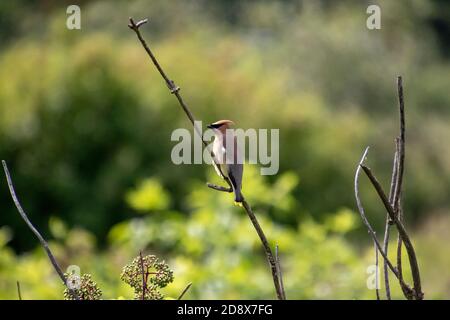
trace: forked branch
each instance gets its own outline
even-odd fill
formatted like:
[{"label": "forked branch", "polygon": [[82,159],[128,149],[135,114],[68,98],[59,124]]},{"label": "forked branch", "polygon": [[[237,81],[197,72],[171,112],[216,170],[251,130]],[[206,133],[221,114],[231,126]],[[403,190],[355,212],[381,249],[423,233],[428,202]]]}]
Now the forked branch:
[{"label": "forked branch", "polygon": [[[360,162],[356,170],[355,181],[355,195],[359,211],[363,221],[367,227],[380,253],[384,259],[385,282],[387,298],[390,299],[390,290],[388,276],[388,266],[398,279],[404,295],[409,299],[422,300],[424,295],[422,291],[419,268],[417,258],[414,247],[406,230],[402,222],[402,209],[401,202],[405,155],[405,123],[404,100],[402,78],[398,76],[397,83],[397,87],[399,100],[400,130],[400,134],[396,141],[396,149],[392,174],[390,193],[388,198],[380,184],[370,168],[364,165],[364,161],[367,155],[368,149],[367,147]],[[359,196],[358,187],[358,178],[360,169],[363,169],[377,193],[386,210],[387,215],[384,238],[383,248],[380,247],[374,231],[367,219]],[[398,233],[397,260],[397,265],[396,269],[387,257],[390,225],[395,225]],[[401,257],[401,251],[403,243],[407,252],[413,280],[413,289],[404,282]]]}]

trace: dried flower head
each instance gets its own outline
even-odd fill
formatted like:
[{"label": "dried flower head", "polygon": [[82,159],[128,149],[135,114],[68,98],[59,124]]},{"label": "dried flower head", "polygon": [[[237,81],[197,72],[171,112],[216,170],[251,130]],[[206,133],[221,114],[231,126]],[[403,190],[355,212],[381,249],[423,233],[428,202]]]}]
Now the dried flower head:
[{"label": "dried flower head", "polygon": [[64,291],[64,300],[76,300],[76,296],[80,300],[100,300],[102,293],[97,284],[92,279],[91,274],[84,274],[80,277],[79,275],[70,275],[66,273],[67,283],[68,287]]},{"label": "dried flower head", "polygon": [[121,279],[135,290],[135,299],[154,300],[160,300],[165,296],[158,290],[166,286],[173,281],[173,272],[164,261],[159,262],[157,257],[153,255],[148,255],[144,257],[140,255],[133,260],[132,263],[125,266],[121,274]]}]

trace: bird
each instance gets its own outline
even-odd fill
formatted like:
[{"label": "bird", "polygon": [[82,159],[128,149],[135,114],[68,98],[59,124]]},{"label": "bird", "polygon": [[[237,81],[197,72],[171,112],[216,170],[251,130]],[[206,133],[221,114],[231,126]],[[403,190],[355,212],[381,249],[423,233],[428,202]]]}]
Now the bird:
[{"label": "bird", "polygon": [[[233,121],[229,120],[220,120],[208,125],[207,128],[212,129],[214,133],[215,137],[213,144],[213,150],[215,161],[220,167],[223,174],[231,183],[235,199],[235,204],[241,205],[244,199],[241,192],[243,173],[243,162],[241,156],[240,150],[238,150],[237,138],[233,131],[227,134],[227,129],[229,129],[230,125],[234,125]],[[217,172],[221,177],[219,170],[215,167]],[[228,141],[231,137],[232,141]]]}]

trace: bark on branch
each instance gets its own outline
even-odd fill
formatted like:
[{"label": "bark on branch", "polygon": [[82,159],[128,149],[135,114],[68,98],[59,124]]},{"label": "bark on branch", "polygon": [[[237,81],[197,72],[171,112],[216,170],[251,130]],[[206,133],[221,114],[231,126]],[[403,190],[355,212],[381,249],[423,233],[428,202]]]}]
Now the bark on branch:
[{"label": "bark on branch", "polygon": [[[405,123],[404,100],[402,78],[398,76],[397,83],[399,102],[400,128],[400,134],[396,141],[396,151],[394,157],[394,161],[389,198],[386,195],[381,185],[369,167],[363,164],[367,155],[368,149],[367,147],[357,167],[355,177],[355,196],[362,220],[367,227],[380,253],[384,259],[384,266],[386,293],[388,299],[390,299],[390,290],[388,276],[388,266],[399,281],[402,290],[406,298],[411,299],[422,300],[424,296],[422,291],[420,273],[417,258],[414,247],[406,230],[402,222],[402,211],[401,200],[404,170],[405,152]],[[374,231],[367,219],[359,196],[358,185],[358,180],[360,169],[363,169],[377,193],[386,210],[387,215],[384,238],[383,249],[379,244]],[[398,233],[397,260],[397,267],[395,267],[387,257],[390,225],[394,225]],[[404,282],[401,257],[401,250],[403,243],[408,254],[408,258],[413,280],[413,289]]]},{"label": "bark on branch", "polygon": [[12,180],[7,166],[6,161],[2,160],[3,169],[6,177],[9,190],[14,203],[20,215],[27,225],[37,238],[44,249],[53,267],[62,281],[64,285],[68,288],[78,301],[78,297],[75,291],[70,289],[67,283],[67,279],[49,247],[47,242],[42,236],[36,227],[32,223],[29,219],[20,202],[16,194]]},{"label": "bark on branch", "polygon": [[[154,65],[164,80],[170,91],[177,99],[180,105],[194,127],[194,129],[198,135],[202,138],[203,143],[207,149],[209,147],[203,139],[199,128],[195,124],[195,118],[180,94],[180,87],[176,85],[174,81],[170,79],[164,71],[142,36],[140,32],[139,28],[148,21],[147,19],[141,20],[136,23],[130,17],[128,27],[135,32],[137,37]],[[281,274],[278,273],[277,264],[267,239],[256,217],[247,201],[246,201],[244,197],[242,205],[250,219],[262,243],[266,257],[269,263],[275,288],[278,299],[285,299],[284,290],[282,287],[282,282],[280,279]],[[219,165],[215,162],[215,158],[212,152],[209,150],[212,156],[213,164],[216,168],[222,177],[228,184],[228,188],[214,185],[208,184],[209,187],[218,191],[231,192],[232,190],[232,186],[230,181],[223,173]]]}]

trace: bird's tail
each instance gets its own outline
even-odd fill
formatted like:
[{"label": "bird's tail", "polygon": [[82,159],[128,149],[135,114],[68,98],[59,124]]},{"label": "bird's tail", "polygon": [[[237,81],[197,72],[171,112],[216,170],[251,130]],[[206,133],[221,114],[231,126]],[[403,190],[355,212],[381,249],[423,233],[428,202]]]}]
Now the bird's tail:
[{"label": "bird's tail", "polygon": [[244,200],[240,190],[238,189],[234,189],[235,198],[235,202],[240,203],[244,202],[242,201]]}]

